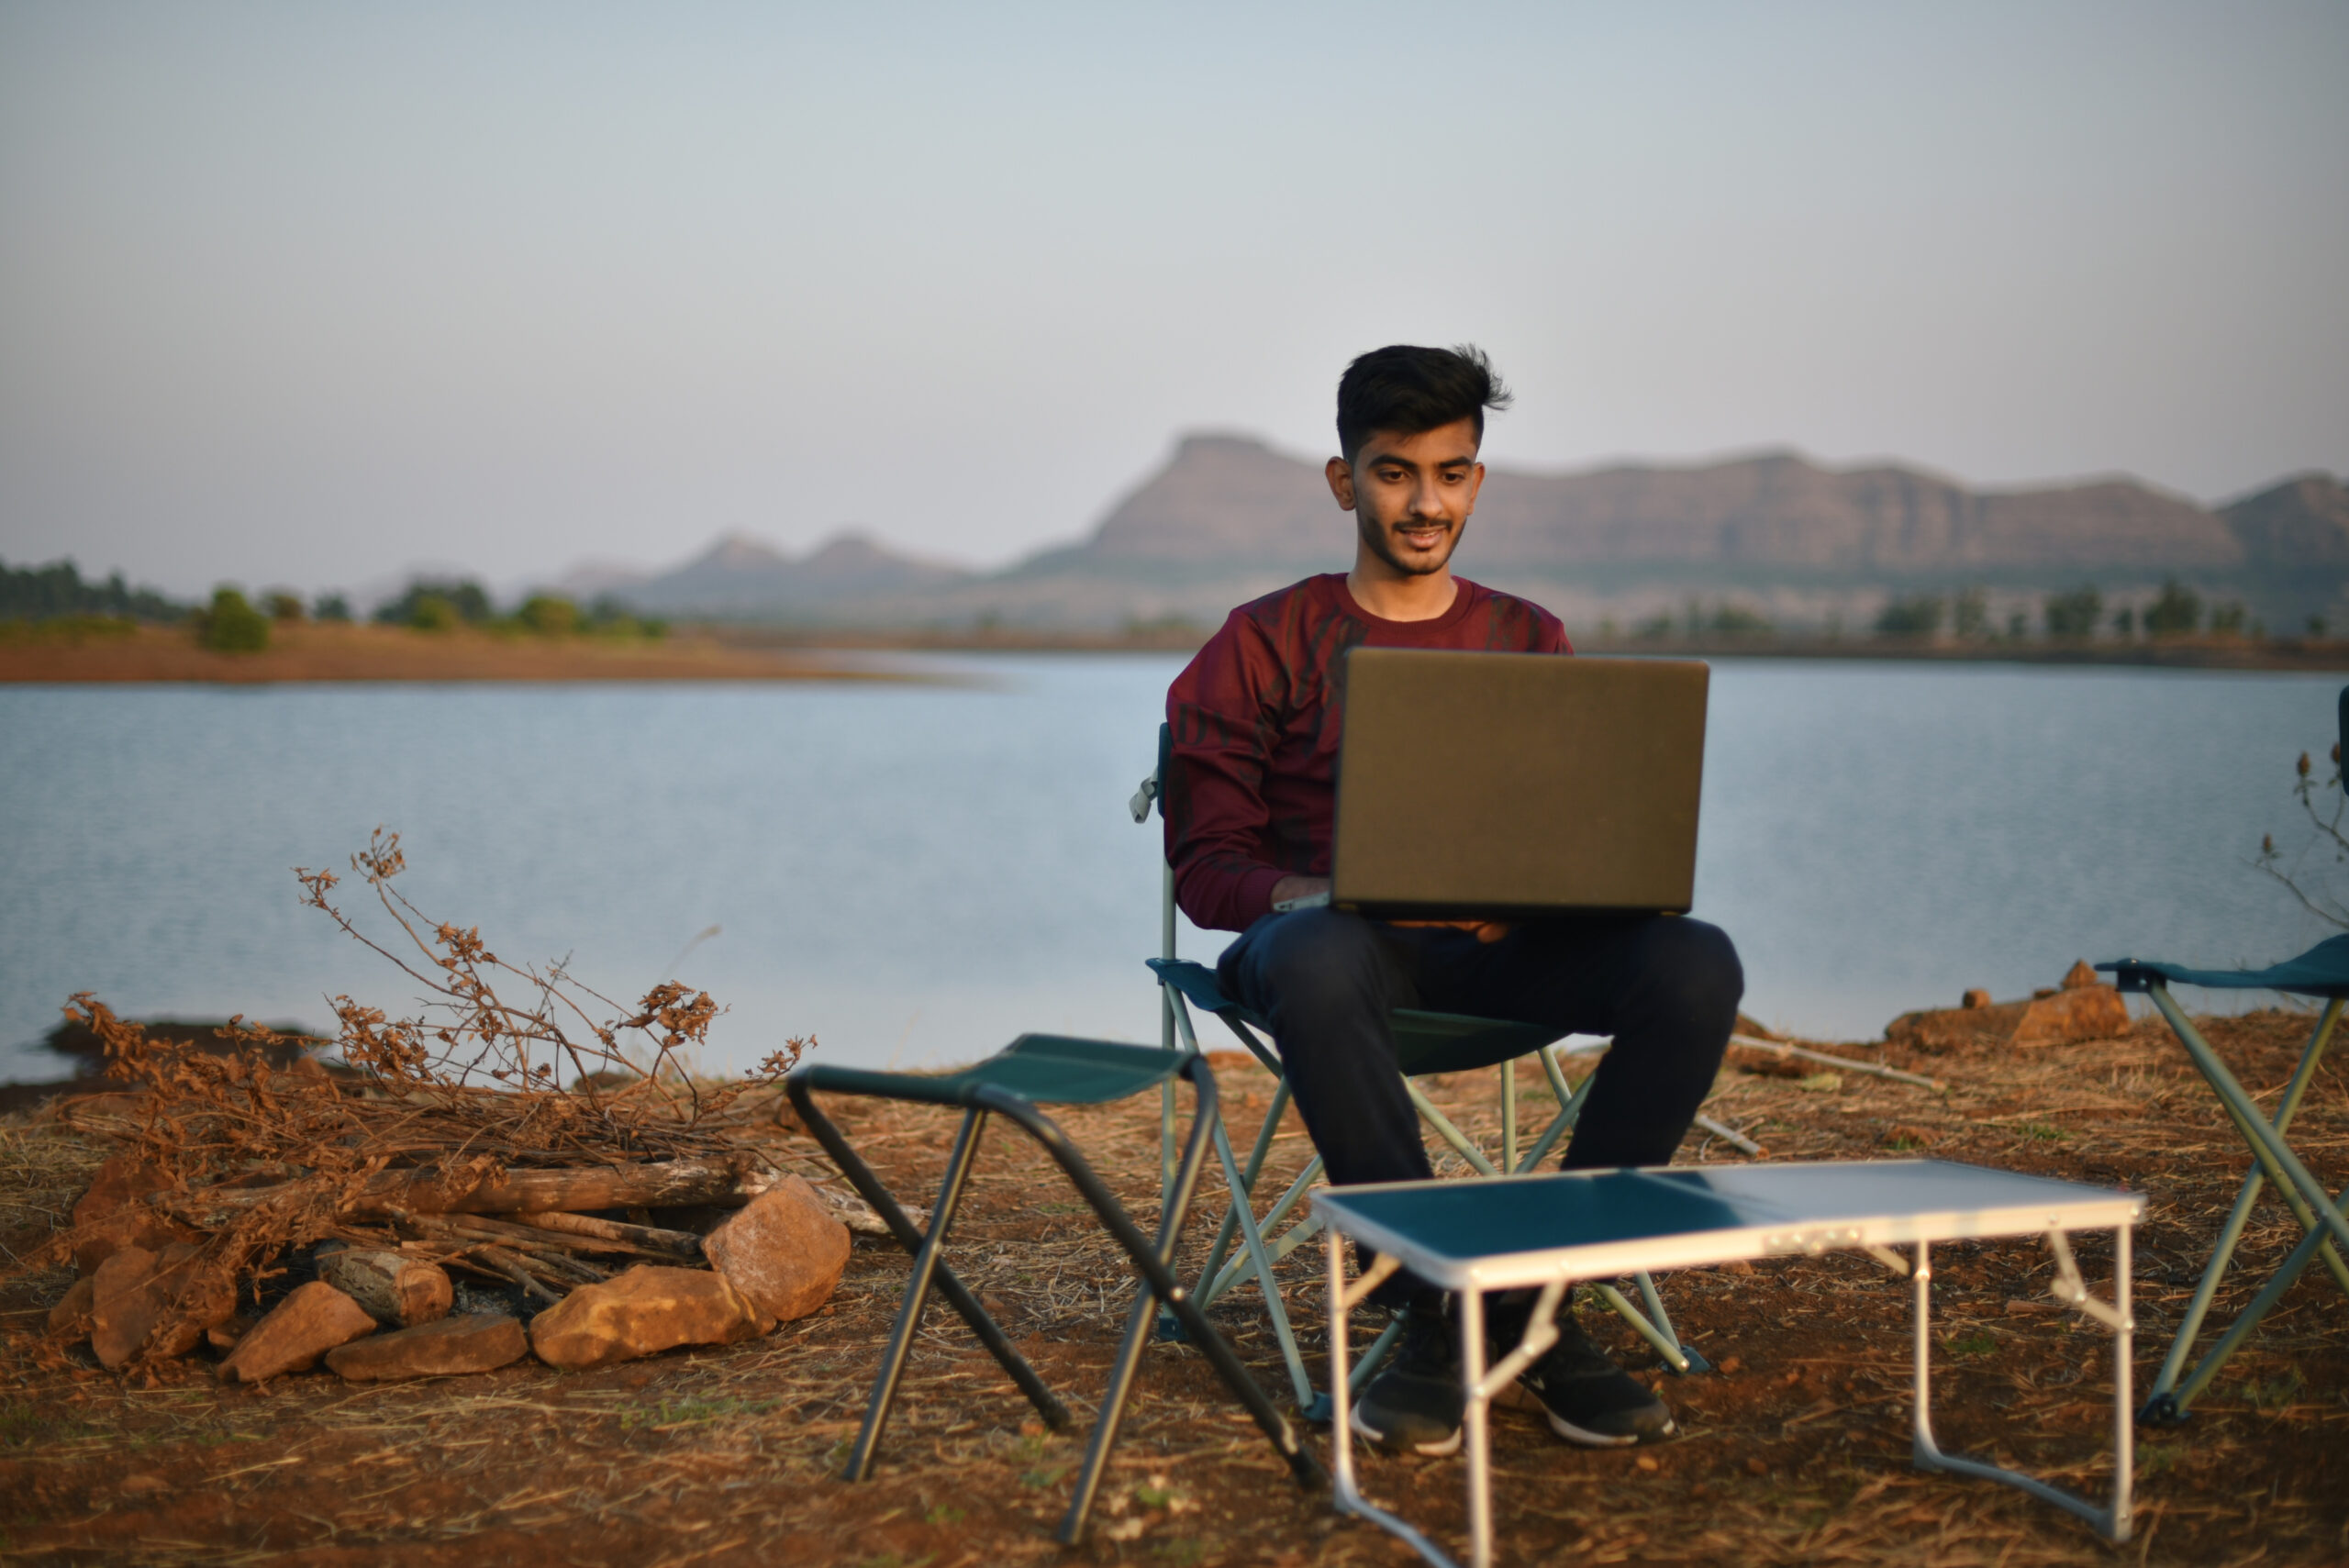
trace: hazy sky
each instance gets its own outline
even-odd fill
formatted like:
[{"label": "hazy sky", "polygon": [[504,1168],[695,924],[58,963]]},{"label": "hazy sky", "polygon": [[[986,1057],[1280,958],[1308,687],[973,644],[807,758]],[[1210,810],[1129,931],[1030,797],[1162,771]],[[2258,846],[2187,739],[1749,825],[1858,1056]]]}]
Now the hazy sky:
[{"label": "hazy sky", "polygon": [[187,593],[217,581],[356,585],[431,561],[511,581],[592,556],[668,563],[733,530],[802,547],[848,526],[930,555],[989,565],[1080,533],[1191,428],[1250,430],[1306,454],[1326,453],[1333,379],[1353,352],[1393,340],[1482,342],[1521,392],[1487,456],[1542,467],[1790,444],[1833,462],[1891,454],[1992,484],[2121,469],[2207,500],[2349,457],[2349,5],[2246,5],[1116,6],[0,4],[0,558],[66,556]]}]

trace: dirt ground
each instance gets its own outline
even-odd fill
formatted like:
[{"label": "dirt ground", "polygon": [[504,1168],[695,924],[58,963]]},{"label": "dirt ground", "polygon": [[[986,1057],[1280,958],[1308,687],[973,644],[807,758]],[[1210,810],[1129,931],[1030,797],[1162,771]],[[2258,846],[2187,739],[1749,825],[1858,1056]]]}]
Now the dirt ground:
[{"label": "dirt ground", "polygon": [[[124,1381],[39,1339],[40,1316],[71,1275],[17,1272],[1,1300],[7,1388],[0,1396],[0,1558],[36,1562],[482,1564],[850,1563],[888,1568],[1007,1562],[1400,1564],[1408,1549],[1298,1490],[1190,1348],[1152,1348],[1089,1542],[1067,1551],[1051,1540],[1082,1450],[1082,1432],[1049,1437],[952,1318],[933,1309],[875,1480],[837,1480],[908,1262],[893,1245],[860,1236],[842,1288],[826,1309],[755,1343],[566,1375],[527,1362],[484,1376],[381,1387],[301,1375],[260,1391],[219,1388],[202,1357]],[[1671,1273],[1660,1284],[1681,1331],[1720,1370],[1671,1378],[1610,1318],[1585,1317],[1675,1408],[1677,1440],[1633,1452],[1570,1450],[1520,1411],[1497,1418],[1497,1512],[1505,1562],[2304,1563],[2349,1562],[2349,1299],[2313,1269],[2179,1429],[2140,1430],[2138,1539],[2112,1552],[2076,1522],[2011,1490],[1909,1468],[1907,1286],[1856,1254]],[[1709,1110],[1787,1160],[1929,1154],[2137,1188],[2150,1199],[2136,1251],[2139,1390],[2153,1378],[2247,1157],[2157,1022],[2116,1040],[2051,1049],[1886,1057],[1945,1081],[1944,1093],[1852,1074],[1798,1077],[1739,1070],[1776,1064],[1734,1052]],[[2045,1250],[2035,1241],[1942,1248],[1936,1259],[1937,1430],[1947,1448],[2017,1462],[2070,1486],[2100,1490],[2110,1478],[2110,1341],[2052,1307]],[[1074,1196],[1014,1130],[991,1130],[951,1257],[1046,1377],[1085,1416],[1130,1289]],[[99,1152],[36,1116],[0,1123],[0,1239],[19,1254],[61,1216]],[[942,1114],[847,1105],[841,1120],[907,1199],[925,1204],[952,1126]],[[1071,1131],[1141,1212],[1153,1207],[1154,1103],[1068,1115]],[[1365,1489],[1457,1547],[1464,1516],[1461,1461],[1367,1459]],[[2211,1035],[2254,1092],[2272,1098],[2297,1056],[2308,1018],[2279,1012],[2211,1022]],[[2294,1141],[2332,1185],[2349,1178],[2349,1084],[2337,1065],[2312,1089]],[[1259,1296],[1243,1287],[1214,1310],[1268,1388],[1286,1388]],[[1284,1263],[1281,1284],[1319,1365],[1318,1245]],[[1443,1082],[1437,1097],[1474,1131],[1497,1123],[1491,1073]],[[1234,1125],[1252,1129],[1270,1081],[1244,1059],[1217,1059]],[[2262,1204],[2243,1251],[2255,1275],[2288,1250],[2296,1228],[2273,1201]],[[2081,1264],[2099,1295],[2110,1286],[2110,1247],[2083,1237]],[[794,1134],[776,1146],[786,1164],[819,1173],[814,1146]],[[1306,1147],[1293,1125],[1275,1148],[1275,1170],[1295,1171]],[[1746,1158],[1698,1131],[1683,1161]],[[1196,1223],[1185,1256],[1197,1268],[1212,1227]],[[1528,1068],[1526,1106],[1549,1103]],[[2250,1293],[2231,1284],[2219,1320]]]}]

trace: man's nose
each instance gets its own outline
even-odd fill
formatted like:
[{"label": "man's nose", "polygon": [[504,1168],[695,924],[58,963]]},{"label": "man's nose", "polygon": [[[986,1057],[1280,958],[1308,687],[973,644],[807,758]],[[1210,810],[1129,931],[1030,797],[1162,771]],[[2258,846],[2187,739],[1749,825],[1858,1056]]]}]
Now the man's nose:
[{"label": "man's nose", "polygon": [[1428,477],[1421,477],[1414,483],[1410,496],[1408,515],[1416,518],[1441,517],[1443,510],[1440,486]]}]

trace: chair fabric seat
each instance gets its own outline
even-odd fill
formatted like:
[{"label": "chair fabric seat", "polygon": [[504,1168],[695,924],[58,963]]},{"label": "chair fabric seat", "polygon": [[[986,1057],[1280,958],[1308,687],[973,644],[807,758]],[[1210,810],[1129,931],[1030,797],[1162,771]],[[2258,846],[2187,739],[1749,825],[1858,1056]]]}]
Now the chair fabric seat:
[{"label": "chair fabric seat", "polygon": [[971,1106],[974,1090],[983,1086],[1006,1091],[1034,1104],[1096,1105],[1113,1103],[1174,1078],[1183,1058],[1161,1048],[1028,1033],[991,1058],[960,1071],[937,1074],[896,1073],[824,1065],[811,1069],[812,1086],[828,1093],[887,1095],[938,1104]]},{"label": "chair fabric seat", "polygon": [[2144,991],[2148,976],[2159,977],[2165,984],[2185,984],[2210,989],[2267,989],[2330,999],[2349,998],[2349,935],[2332,937],[2296,957],[2259,970],[2203,970],[2162,962],[2125,958],[2095,964],[2096,970],[2114,972],[2121,990]]},{"label": "chair fabric seat", "polygon": [[[1399,1007],[1389,1014],[1401,1073],[1411,1077],[1490,1067],[1520,1057],[1561,1038],[1565,1031],[1536,1024]],[[1213,970],[1192,961],[1149,959],[1144,962],[1195,1006],[1222,1017],[1234,1018],[1271,1036],[1268,1020],[1223,994]]]}]

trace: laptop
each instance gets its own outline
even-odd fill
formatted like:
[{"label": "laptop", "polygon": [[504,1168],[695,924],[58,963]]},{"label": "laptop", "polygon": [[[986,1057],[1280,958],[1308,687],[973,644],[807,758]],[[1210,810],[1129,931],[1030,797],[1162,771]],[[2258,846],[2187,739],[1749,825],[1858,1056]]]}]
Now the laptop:
[{"label": "laptop", "polygon": [[1347,655],[1330,903],[1385,919],[1508,918],[1688,911],[1692,904],[1709,677],[1703,662],[1357,647]]}]

